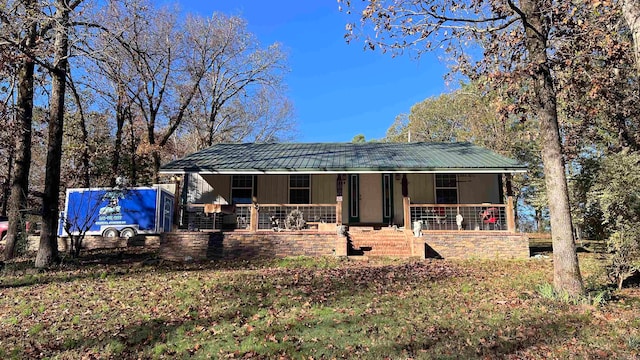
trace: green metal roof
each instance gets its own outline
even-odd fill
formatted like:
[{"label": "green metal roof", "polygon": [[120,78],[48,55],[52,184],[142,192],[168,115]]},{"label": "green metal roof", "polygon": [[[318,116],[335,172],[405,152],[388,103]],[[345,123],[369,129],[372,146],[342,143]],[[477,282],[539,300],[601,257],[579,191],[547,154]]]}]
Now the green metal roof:
[{"label": "green metal roof", "polygon": [[490,172],[497,173],[526,171],[526,167],[516,161],[469,143],[434,143],[418,142],[416,143],[252,143],[218,144],[166,164],[161,169],[161,173],[175,173],[194,172],[216,174],[276,173],[359,173],[374,172],[397,173],[426,172]]}]

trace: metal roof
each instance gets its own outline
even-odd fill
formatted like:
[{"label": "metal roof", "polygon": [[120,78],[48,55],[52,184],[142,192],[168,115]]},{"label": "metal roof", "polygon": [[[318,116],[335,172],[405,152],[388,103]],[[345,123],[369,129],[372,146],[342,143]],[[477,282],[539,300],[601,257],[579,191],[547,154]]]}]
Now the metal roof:
[{"label": "metal roof", "polygon": [[196,172],[206,174],[311,173],[430,173],[436,172],[495,173],[526,172],[526,166],[487,149],[467,143],[429,143],[425,142],[405,143],[377,143],[237,143],[217,144],[169,163],[161,167],[161,174]]}]

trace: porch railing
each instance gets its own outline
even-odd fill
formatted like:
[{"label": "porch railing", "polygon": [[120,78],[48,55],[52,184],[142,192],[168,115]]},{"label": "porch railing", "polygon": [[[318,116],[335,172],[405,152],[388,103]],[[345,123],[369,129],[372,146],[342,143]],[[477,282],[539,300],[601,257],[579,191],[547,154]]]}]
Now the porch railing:
[{"label": "porch railing", "polygon": [[413,227],[418,222],[423,230],[475,230],[480,231],[484,230],[499,231],[509,231],[508,206],[503,204],[482,204],[409,204],[411,223]]},{"label": "porch railing", "polygon": [[188,204],[181,207],[181,227],[191,230],[211,230],[222,229],[224,219],[222,214],[208,214],[204,212],[204,204]]},{"label": "porch railing", "polygon": [[258,221],[257,230],[264,230],[278,228],[286,229],[286,217],[295,210],[300,211],[304,220],[307,224],[312,223],[336,223],[336,204],[260,204],[258,208]]},{"label": "porch railing", "polygon": [[252,204],[236,204],[236,218],[235,229],[250,229],[251,214],[251,210]]},{"label": "porch railing", "polygon": [[[285,229],[285,224],[287,216],[294,210],[299,210],[302,214],[303,218],[307,224],[322,223],[336,223],[336,204],[260,204],[257,209],[257,225],[256,229],[261,230],[273,229],[275,227]],[[252,213],[253,204],[237,204],[235,207],[235,213],[231,214],[215,213],[208,214],[204,212],[204,204],[189,204],[182,207],[182,227],[191,230],[209,230],[238,229],[247,230],[251,229]]]}]

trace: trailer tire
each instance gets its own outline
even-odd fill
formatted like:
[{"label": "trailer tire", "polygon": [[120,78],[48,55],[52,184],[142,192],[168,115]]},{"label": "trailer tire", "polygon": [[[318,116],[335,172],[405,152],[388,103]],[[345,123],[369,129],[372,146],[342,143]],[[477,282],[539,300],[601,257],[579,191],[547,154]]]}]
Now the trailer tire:
[{"label": "trailer tire", "polygon": [[119,237],[119,233],[117,229],[115,228],[108,228],[103,231],[102,236],[106,238],[112,238]]},{"label": "trailer tire", "polygon": [[128,239],[136,235],[136,233],[135,229],[131,228],[125,228],[120,231],[120,237]]}]

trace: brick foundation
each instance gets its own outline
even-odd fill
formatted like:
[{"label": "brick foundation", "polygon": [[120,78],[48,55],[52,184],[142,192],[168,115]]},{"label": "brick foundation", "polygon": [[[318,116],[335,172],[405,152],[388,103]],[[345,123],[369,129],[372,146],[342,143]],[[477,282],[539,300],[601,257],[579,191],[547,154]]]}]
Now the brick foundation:
[{"label": "brick foundation", "polygon": [[216,259],[233,259],[268,258],[306,255],[311,256],[340,256],[346,254],[346,238],[335,234],[335,232],[320,232],[316,233],[302,232],[258,232],[254,233],[242,232],[175,232],[162,234],[160,240],[160,258],[175,261],[183,261],[188,258],[197,261]]},{"label": "brick foundation", "polygon": [[[87,236],[83,239],[82,246],[82,250],[112,249],[117,248],[123,248],[140,246],[151,247],[158,247],[160,243],[160,235],[138,235],[128,239],[124,238],[105,238],[101,236]],[[68,252],[70,247],[70,237],[58,237],[58,250],[61,252]],[[28,251],[36,252],[38,249],[40,237],[36,235],[28,236]]]},{"label": "brick foundation", "polygon": [[421,238],[414,238],[414,246],[416,251],[420,252],[424,251],[423,256],[434,257],[472,259],[476,258],[485,259],[509,258],[514,259],[528,258],[530,256],[529,247],[529,240],[527,234],[518,233],[494,232],[489,233],[485,232],[477,232],[450,233],[425,232]]}]

